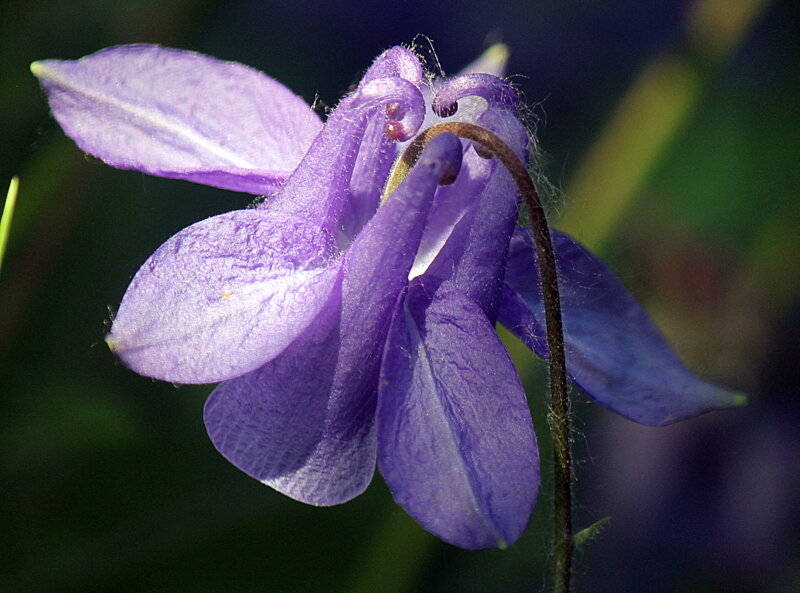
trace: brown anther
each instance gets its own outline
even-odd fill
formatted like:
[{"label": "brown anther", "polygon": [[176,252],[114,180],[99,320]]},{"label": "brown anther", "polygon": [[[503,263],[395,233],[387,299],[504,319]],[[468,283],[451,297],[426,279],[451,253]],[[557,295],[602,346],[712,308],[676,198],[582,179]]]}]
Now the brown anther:
[{"label": "brown anther", "polygon": [[395,120],[402,116],[401,109],[402,111],[402,105],[398,102],[392,102],[387,104],[385,110],[386,116],[391,119]]},{"label": "brown anther", "polygon": [[394,141],[401,141],[405,138],[403,134],[404,130],[402,124],[398,121],[391,120],[393,121],[387,121],[384,127],[384,133],[387,138]]}]

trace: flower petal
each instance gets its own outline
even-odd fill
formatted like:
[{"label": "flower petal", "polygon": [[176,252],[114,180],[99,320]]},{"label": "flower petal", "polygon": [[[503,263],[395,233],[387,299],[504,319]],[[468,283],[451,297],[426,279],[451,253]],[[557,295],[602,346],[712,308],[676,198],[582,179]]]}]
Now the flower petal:
[{"label": "flower petal", "polygon": [[525,395],[510,358],[479,305],[459,292],[439,293],[429,302],[419,284],[411,288],[407,298],[399,303],[391,327],[382,366],[378,408],[379,468],[396,501],[426,529],[448,542],[469,549],[500,547],[515,542],[526,526],[537,496],[539,479],[537,446]]},{"label": "flower petal", "polygon": [[[557,256],[566,347],[567,369],[571,377],[592,399],[627,418],[647,425],[667,425],[711,410],[737,405],[742,396],[698,379],[686,369],[641,307],[613,274],[586,249],[564,233],[553,231],[552,235]],[[518,228],[511,245],[499,321],[519,337],[539,356],[546,357],[546,333],[534,249],[527,229]]]},{"label": "flower petal", "polygon": [[430,294],[440,285],[452,286],[478,305],[493,323],[499,304],[506,253],[518,214],[518,204],[515,185],[504,167],[498,166],[476,204],[456,227],[432,265],[419,280]]},{"label": "flower petal", "polygon": [[[347,237],[354,237],[373,215],[377,209],[382,191],[397,154],[397,143],[389,139],[384,132],[388,113],[384,112],[372,116],[362,139],[350,182],[350,207],[346,210],[342,224]],[[423,78],[423,71],[419,59],[409,50],[399,45],[387,50],[377,57],[358,84],[360,88],[373,80],[396,77],[403,78],[420,89]],[[398,103],[387,107],[394,117],[398,117],[402,106]]]},{"label": "flower petal", "polygon": [[278,354],[314,319],[333,287],[337,270],[326,270],[332,250],[318,228],[304,221],[263,210],[240,210],[209,218],[179,232],[158,249],[137,272],[122,301],[107,341],[127,366],[140,374],[176,383],[209,383],[227,379],[253,370]]},{"label": "flower petal", "polygon": [[[204,418],[208,433],[215,446],[229,461],[248,474],[269,484],[302,470],[322,439],[338,361],[336,354],[340,346],[341,279],[339,275],[326,303],[318,312],[318,317],[279,355],[253,372],[221,383],[211,394],[205,405]],[[361,476],[351,472],[331,477],[339,482],[325,487],[339,493],[363,490]],[[314,484],[309,484],[307,489],[277,488],[299,500],[316,501],[328,500],[327,494],[314,490]],[[352,423],[357,427],[364,422],[359,413]],[[336,461],[335,453],[344,454],[345,446],[334,452],[332,461]],[[357,451],[350,450],[347,459],[352,460]]]},{"label": "flower petal", "polygon": [[[467,150],[462,171],[454,184],[439,188],[411,274],[411,279],[426,273],[426,284],[434,276],[445,278],[451,275],[456,262],[463,260],[464,264],[460,270],[462,290],[483,305],[487,305],[486,298],[497,302],[499,295],[496,280],[500,275],[508,244],[518,212],[517,197],[518,192],[505,168],[495,159],[483,159],[473,150]],[[479,120],[481,125],[494,132],[524,160],[527,155],[528,133],[513,113],[501,110],[491,110],[483,113]],[[488,283],[493,287],[487,294],[484,289]],[[485,291],[481,297],[476,294],[476,289]]]},{"label": "flower petal", "polygon": [[47,92],[54,115],[65,131],[83,150],[116,167],[137,170],[159,176],[183,179],[250,193],[271,193],[298,164],[322,126],[318,117],[303,101],[280,83],[253,69],[237,63],[222,61],[196,53],[143,44],[112,47],[75,61],[46,60],[34,63],[31,68]]},{"label": "flower petal", "polygon": [[459,141],[447,134],[431,143],[412,172],[360,234],[345,256],[341,269],[341,295],[332,291],[331,300],[300,338],[276,358],[254,372],[221,384],[213,393],[206,406],[205,421],[210,438],[221,453],[240,469],[291,497],[312,504],[333,505],[357,496],[371,481],[375,465],[374,411],[380,359],[392,309],[407,277],[430,203],[443,171],[457,165],[461,150]]},{"label": "flower petal", "polygon": [[425,273],[440,253],[458,224],[471,209],[475,201],[485,187],[495,165],[494,161],[480,157],[474,150],[466,150],[463,165],[455,182],[439,189],[426,225],[418,253],[408,279],[413,279]]},{"label": "flower petal", "polygon": [[445,117],[456,109],[460,109],[457,101],[469,97],[480,97],[486,101],[489,109],[496,109],[515,110],[519,103],[519,95],[509,83],[493,75],[485,73],[472,73],[459,76],[449,80],[437,91],[430,106],[435,113]]}]

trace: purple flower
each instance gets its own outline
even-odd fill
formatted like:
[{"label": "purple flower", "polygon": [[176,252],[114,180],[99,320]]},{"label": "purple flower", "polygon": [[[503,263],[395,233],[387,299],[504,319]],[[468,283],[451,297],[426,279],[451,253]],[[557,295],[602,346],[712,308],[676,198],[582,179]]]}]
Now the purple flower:
[{"label": "purple flower", "polygon": [[[106,341],[128,367],[143,375],[177,383],[219,383],[205,406],[205,423],[213,443],[226,458],[249,475],[298,500],[317,505],[339,504],[360,494],[370,482],[377,463],[396,500],[424,527],[447,541],[466,548],[496,547],[515,541],[526,526],[537,495],[539,476],[537,446],[523,387],[493,325],[499,320],[541,356],[546,356],[543,313],[531,240],[525,228],[517,227],[518,193],[504,167],[484,157],[469,143],[444,133],[430,142],[407,177],[381,202],[380,198],[403,144],[440,117],[468,121],[493,131],[524,160],[529,137],[517,114],[518,98],[512,87],[491,73],[472,72],[444,81],[427,83],[419,60],[407,48],[395,47],[378,56],[359,84],[322,123],[304,102],[279,83],[250,68],[193,53],[147,45],[112,47],[76,61],[42,61],[31,66],[48,94],[55,118],[80,147],[114,166],[268,196],[258,207],[225,213],[194,224],[169,239],[141,266],[125,295]],[[633,298],[598,260],[566,235],[553,232],[559,262],[569,375],[591,398],[629,418],[647,424],[666,424],[734,403],[736,395],[696,379],[681,364]],[[475,66],[499,74],[502,59]]]}]

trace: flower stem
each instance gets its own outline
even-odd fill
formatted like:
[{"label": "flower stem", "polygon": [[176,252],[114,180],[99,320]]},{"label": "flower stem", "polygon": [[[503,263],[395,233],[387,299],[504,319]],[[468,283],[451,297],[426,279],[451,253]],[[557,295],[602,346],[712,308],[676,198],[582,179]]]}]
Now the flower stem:
[{"label": "flower stem", "polygon": [[436,135],[448,132],[479,144],[503,163],[515,182],[522,196],[530,219],[536,249],[545,313],[548,349],[550,389],[550,411],[548,417],[553,443],[554,495],[553,593],[569,593],[571,589],[572,562],[574,547],[572,516],[571,414],[566,371],[563,327],[555,255],[549,228],[539,195],[525,166],[517,157],[511,148],[489,130],[467,122],[446,122],[432,126],[420,134],[409,146],[399,160],[388,181],[384,197],[388,196],[412,168],[425,145]]}]

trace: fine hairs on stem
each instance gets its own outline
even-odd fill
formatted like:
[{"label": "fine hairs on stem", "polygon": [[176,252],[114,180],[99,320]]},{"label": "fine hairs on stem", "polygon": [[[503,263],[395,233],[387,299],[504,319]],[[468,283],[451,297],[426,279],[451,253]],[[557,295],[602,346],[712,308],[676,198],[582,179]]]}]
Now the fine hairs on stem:
[{"label": "fine hairs on stem", "polygon": [[569,593],[571,589],[572,562],[574,547],[572,521],[571,414],[566,371],[563,328],[555,255],[549,228],[538,192],[526,168],[508,145],[492,132],[474,124],[463,122],[447,122],[434,125],[418,135],[401,156],[387,183],[383,199],[389,196],[404,179],[429,141],[440,133],[448,133],[477,143],[488,156],[496,156],[506,168],[519,189],[529,216],[536,250],[546,321],[550,391],[550,409],[548,417],[553,443],[554,504],[553,563],[553,593]]}]

